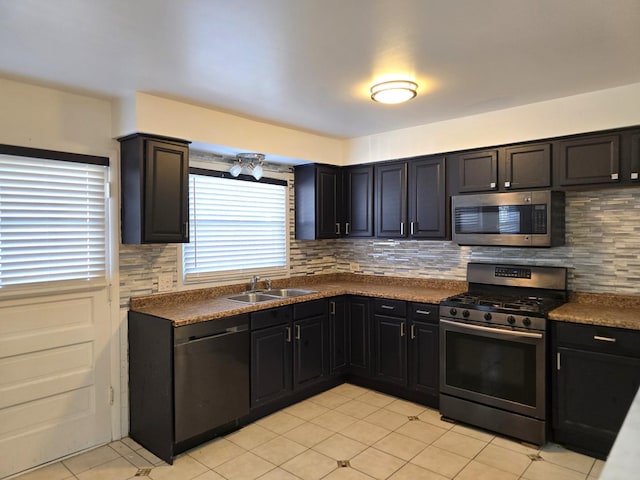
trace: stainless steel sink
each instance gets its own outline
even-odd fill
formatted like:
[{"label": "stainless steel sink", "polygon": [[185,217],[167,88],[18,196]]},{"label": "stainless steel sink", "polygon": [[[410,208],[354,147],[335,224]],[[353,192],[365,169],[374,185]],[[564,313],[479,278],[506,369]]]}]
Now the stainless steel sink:
[{"label": "stainless steel sink", "polygon": [[316,291],[303,289],[298,289],[290,288],[292,289],[285,288],[283,289],[277,289],[265,290],[260,293],[267,295],[271,295],[279,297],[295,297],[309,294],[316,293]]},{"label": "stainless steel sink", "polygon": [[246,293],[224,297],[230,300],[246,303],[257,303],[276,300],[281,297],[273,295],[267,295],[261,292],[256,292],[254,293]]},{"label": "stainless steel sink", "polygon": [[257,303],[277,300],[282,298],[295,297],[315,293],[313,290],[297,289],[289,289],[286,288],[282,289],[277,289],[265,290],[257,292],[246,292],[239,294],[224,297],[230,300],[246,303]]}]

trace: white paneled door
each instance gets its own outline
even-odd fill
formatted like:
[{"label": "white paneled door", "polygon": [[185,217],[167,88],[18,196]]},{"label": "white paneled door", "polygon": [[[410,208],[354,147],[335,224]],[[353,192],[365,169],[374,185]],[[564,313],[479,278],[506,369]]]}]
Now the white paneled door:
[{"label": "white paneled door", "polygon": [[19,472],[78,451],[107,442],[111,439],[110,398],[110,362],[109,349],[110,321],[107,288],[98,290],[0,302],[0,478]]}]

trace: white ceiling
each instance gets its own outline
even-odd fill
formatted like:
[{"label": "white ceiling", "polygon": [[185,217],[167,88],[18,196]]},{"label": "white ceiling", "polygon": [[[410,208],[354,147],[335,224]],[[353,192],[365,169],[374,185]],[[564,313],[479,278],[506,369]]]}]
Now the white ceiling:
[{"label": "white ceiling", "polygon": [[[371,134],[597,90],[640,82],[640,0],[0,0],[0,76],[113,98],[141,91],[325,135],[346,138]],[[419,96],[407,104],[392,106],[377,104],[368,99],[370,83],[389,74],[407,75],[420,83]]]}]

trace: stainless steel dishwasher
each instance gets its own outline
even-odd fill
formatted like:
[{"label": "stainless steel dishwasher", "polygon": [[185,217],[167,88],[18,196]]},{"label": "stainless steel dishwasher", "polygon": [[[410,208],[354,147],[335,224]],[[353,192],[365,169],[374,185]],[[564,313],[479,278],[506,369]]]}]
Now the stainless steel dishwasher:
[{"label": "stainless steel dishwasher", "polygon": [[249,361],[250,357],[249,315],[239,315],[204,322],[192,325],[182,333],[178,328],[174,339],[175,419],[175,442],[179,443],[231,423],[249,413],[250,399]]}]

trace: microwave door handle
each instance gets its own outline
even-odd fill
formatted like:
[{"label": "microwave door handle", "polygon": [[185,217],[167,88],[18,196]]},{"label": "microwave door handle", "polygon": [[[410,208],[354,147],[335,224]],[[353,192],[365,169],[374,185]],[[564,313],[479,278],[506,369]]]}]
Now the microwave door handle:
[{"label": "microwave door handle", "polygon": [[512,330],[506,330],[498,328],[485,327],[477,325],[473,325],[465,323],[456,322],[452,322],[447,320],[441,319],[440,323],[462,327],[466,329],[470,329],[474,330],[515,337],[533,338],[540,339],[544,336],[540,333],[525,332]]}]

